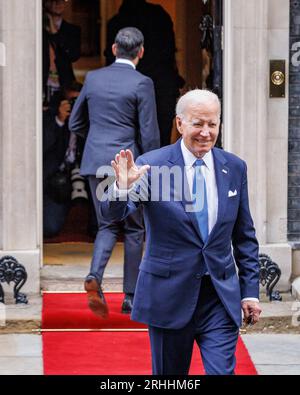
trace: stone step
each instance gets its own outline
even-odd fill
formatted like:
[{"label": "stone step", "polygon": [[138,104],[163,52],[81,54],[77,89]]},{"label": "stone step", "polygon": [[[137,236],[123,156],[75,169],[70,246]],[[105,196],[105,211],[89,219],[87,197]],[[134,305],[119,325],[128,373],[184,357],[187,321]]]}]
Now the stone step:
[{"label": "stone step", "polygon": [[[45,265],[41,270],[41,289],[44,291],[72,291],[77,292],[84,291],[84,280],[88,272],[88,266],[84,265],[80,265]],[[102,285],[105,292],[122,292],[123,288],[123,265],[115,263],[107,265],[104,275]]]},{"label": "stone step", "polygon": [[[41,285],[42,291],[59,292],[84,292],[84,279],[71,279],[66,281],[62,280],[59,280],[43,278],[41,280]],[[102,283],[102,287],[105,292],[122,292],[123,288],[123,278],[104,278]]]}]

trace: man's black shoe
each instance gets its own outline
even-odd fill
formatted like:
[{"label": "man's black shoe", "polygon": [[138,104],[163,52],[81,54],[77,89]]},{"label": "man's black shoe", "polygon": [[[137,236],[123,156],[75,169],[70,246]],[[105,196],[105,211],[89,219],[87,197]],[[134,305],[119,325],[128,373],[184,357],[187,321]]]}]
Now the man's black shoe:
[{"label": "man's black shoe", "polygon": [[134,295],[128,294],[126,294],[124,299],[123,302],[121,312],[124,314],[130,314],[132,310],[133,304],[133,299]]}]

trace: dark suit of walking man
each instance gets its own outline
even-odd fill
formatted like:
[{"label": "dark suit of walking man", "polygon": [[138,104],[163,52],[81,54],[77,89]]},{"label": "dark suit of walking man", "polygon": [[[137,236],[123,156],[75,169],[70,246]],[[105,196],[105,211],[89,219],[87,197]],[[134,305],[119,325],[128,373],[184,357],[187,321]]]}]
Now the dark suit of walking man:
[{"label": "dark suit of walking man", "polygon": [[81,133],[89,127],[81,167],[81,174],[88,177],[98,218],[99,228],[95,242],[94,252],[90,272],[85,282],[85,288],[88,292],[89,306],[95,313],[105,317],[107,313],[107,306],[103,301],[103,297],[100,286],[105,268],[117,239],[121,225],[124,230],[124,292],[126,294],[121,311],[128,314],[131,310],[133,297],[138,273],[138,269],[142,256],[144,233],[141,209],[126,218],[123,223],[107,220],[100,216],[96,191],[99,184],[105,176],[107,169],[101,167],[110,165],[111,158],[122,149],[131,149],[135,157],[142,153],[150,151],[159,147],[159,132],[157,120],[155,99],[153,83],[151,79],[136,71],[135,67],[144,53],[142,32],[134,28],[124,28],[117,34],[113,50],[117,59],[115,63],[110,66],[88,73],[82,92],[76,102],[70,118],[69,129],[76,133]]},{"label": "dark suit of walking man", "polygon": [[[207,374],[234,374],[235,352],[241,320],[241,311],[244,311],[245,320],[254,324],[258,321],[260,312],[259,300],[259,278],[258,245],[248,203],[246,163],[232,154],[213,147],[218,136],[220,120],[220,104],[217,96],[209,91],[195,90],[189,92],[180,99],[177,105],[177,128],[183,137],[177,143],[143,155],[135,163],[130,151],[121,151],[112,163],[118,180],[110,190],[113,198],[129,193],[129,199],[110,199],[101,203],[102,214],[109,219],[123,219],[143,203],[146,232],[146,249],[140,268],[131,319],[148,324],[151,345],[153,374],[188,374],[194,341],[199,345],[205,369]],[[168,198],[163,189],[167,184],[171,192]],[[168,169],[174,174],[166,179]],[[145,174],[144,181],[134,185]],[[165,174],[158,177],[158,168]],[[149,197],[143,194],[151,189]]]}]

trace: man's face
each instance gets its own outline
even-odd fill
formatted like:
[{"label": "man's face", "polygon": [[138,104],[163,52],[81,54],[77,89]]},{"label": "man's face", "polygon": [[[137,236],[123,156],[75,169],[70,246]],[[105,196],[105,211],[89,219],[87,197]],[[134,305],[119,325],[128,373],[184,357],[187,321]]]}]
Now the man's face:
[{"label": "man's face", "polygon": [[45,4],[46,9],[51,15],[58,16],[62,16],[65,10],[67,2],[64,0],[47,0]]},{"label": "man's face", "polygon": [[212,102],[205,104],[192,104],[188,106],[182,119],[177,116],[176,121],[178,130],[182,136],[186,146],[196,157],[201,158],[212,149],[216,142],[218,136],[220,123],[219,114],[219,108],[217,104]]}]

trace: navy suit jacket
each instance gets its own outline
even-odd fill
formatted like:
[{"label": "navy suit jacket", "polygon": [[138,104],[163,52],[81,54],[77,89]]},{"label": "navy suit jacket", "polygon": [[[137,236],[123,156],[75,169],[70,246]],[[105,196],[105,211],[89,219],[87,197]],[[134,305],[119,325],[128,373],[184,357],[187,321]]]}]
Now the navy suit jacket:
[{"label": "navy suit jacket", "polygon": [[[237,326],[241,326],[241,299],[248,297],[259,297],[259,278],[258,245],[248,203],[247,176],[246,163],[233,154],[214,148],[213,154],[218,193],[218,212],[217,221],[206,242],[202,241],[195,214],[185,210],[185,197],[180,201],[143,201],[146,232],[146,249],[141,265],[134,300],[132,319],[158,327],[176,329],[183,328],[191,319],[197,304],[202,277],[206,271],[204,261],[215,288],[223,304]],[[151,152],[140,157],[137,161],[138,165],[148,164],[152,166],[177,166],[183,170],[184,162],[179,139],[177,143]],[[107,201],[101,204],[102,213],[106,218],[117,219],[124,218],[141,203],[131,201]],[[151,169],[148,173],[149,183],[151,187]],[[236,192],[235,196],[229,197],[229,191]],[[174,184],[171,180],[170,188],[174,190]]]},{"label": "navy suit jacket", "polygon": [[69,120],[69,129],[75,133],[83,135],[88,132],[81,165],[81,175],[96,175],[97,169],[101,166],[110,165],[111,161],[121,149],[131,149],[135,157],[141,154],[159,148],[160,136],[157,120],[156,106],[153,83],[151,79],[136,71],[130,64],[115,63],[109,66],[88,73],[81,93],[76,101]]}]

